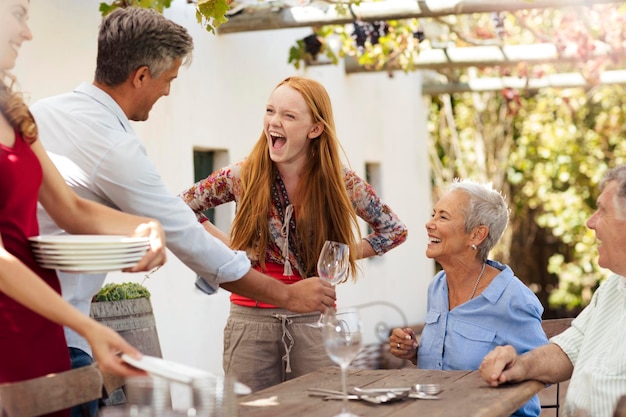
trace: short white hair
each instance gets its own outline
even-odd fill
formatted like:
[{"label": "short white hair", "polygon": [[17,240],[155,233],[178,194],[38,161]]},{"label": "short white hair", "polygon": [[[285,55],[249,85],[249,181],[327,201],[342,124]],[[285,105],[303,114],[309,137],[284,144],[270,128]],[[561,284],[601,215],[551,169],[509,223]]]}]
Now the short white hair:
[{"label": "short white hair", "polygon": [[505,198],[500,191],[494,189],[492,183],[480,183],[465,179],[460,179],[456,178],[449,186],[448,191],[458,190],[466,194],[468,198],[468,205],[461,208],[465,218],[464,228],[467,233],[479,226],[484,225],[488,227],[488,234],[484,241],[478,246],[478,255],[484,262],[487,258],[489,253],[501,238],[508,223],[510,210],[507,205]]}]

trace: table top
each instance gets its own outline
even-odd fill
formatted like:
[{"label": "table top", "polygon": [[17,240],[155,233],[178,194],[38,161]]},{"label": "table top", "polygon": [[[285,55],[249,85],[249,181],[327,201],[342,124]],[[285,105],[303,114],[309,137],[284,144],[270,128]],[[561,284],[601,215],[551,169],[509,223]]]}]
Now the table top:
[{"label": "table top", "polygon": [[[468,417],[507,417],[546,386],[538,381],[527,381],[522,383],[505,385],[497,388],[490,387],[482,379],[477,371],[442,371],[407,368],[390,370],[365,370],[349,369],[347,383],[348,387],[407,387],[417,383],[440,383],[443,391],[439,394],[440,400],[406,399],[402,401],[384,404],[372,404],[362,401],[350,401],[349,405],[352,412],[362,417],[405,417],[409,415],[416,415],[433,417],[462,415]],[[330,417],[341,412],[342,400],[325,400],[321,397],[309,396],[307,389],[313,387],[337,390],[341,390],[340,368],[336,367],[327,367],[317,371],[240,398],[239,417]]]}]

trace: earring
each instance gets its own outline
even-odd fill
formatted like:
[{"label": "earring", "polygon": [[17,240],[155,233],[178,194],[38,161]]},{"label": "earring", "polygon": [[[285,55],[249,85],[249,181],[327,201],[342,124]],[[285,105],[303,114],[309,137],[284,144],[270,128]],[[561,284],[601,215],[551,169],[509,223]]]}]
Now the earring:
[{"label": "earring", "polygon": [[473,250],[477,250],[477,248],[475,244],[472,244],[471,247]]}]

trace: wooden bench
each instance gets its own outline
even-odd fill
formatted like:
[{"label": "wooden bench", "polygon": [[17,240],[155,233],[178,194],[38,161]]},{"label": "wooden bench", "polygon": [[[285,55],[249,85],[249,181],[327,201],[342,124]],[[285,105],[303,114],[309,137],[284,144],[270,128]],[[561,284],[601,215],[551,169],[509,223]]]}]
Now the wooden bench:
[{"label": "wooden bench", "polygon": [[73,407],[77,405],[102,398],[106,398],[109,394],[123,385],[125,381],[124,377],[101,373],[96,364],[89,366],[18,382],[0,384],[0,417],[34,417]]},{"label": "wooden bench", "polygon": [[94,365],[32,379],[13,383],[0,384],[0,415],[4,417],[33,417],[61,410],[103,397],[103,376],[95,365]]},{"label": "wooden bench", "polygon": [[[572,318],[561,318],[557,319],[546,319],[542,321],[542,327],[548,339],[561,333],[571,326]],[[545,390],[554,390],[554,402],[548,403],[542,401],[541,405],[541,409],[555,409],[555,417],[559,416],[560,401],[562,396],[561,389],[561,384],[565,383],[566,381],[562,383],[558,383],[546,388]],[[540,393],[540,397],[546,397],[545,392],[543,396]]]},{"label": "wooden bench", "polygon": [[[125,384],[125,378],[101,373],[95,364],[85,367],[14,383],[0,384],[0,417],[33,417],[57,411],[98,399],[108,399],[111,394],[122,392],[118,390]],[[130,343],[146,354],[160,357],[162,356],[151,305],[149,299],[136,299],[113,302],[100,302],[92,304],[92,317],[115,330]],[[118,404],[118,399],[112,403]],[[126,399],[122,396],[122,402]]]}]

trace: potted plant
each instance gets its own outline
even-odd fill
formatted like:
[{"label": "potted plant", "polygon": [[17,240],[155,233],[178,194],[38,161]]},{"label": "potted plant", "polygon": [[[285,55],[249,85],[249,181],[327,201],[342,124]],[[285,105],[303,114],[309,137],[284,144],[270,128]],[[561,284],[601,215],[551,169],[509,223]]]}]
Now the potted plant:
[{"label": "potted plant", "polygon": [[123,283],[108,283],[93,297],[89,316],[115,330],[130,343],[143,353],[147,355],[162,357],[161,350],[150,298],[150,292],[143,286],[137,283],[127,282]]},{"label": "potted plant", "polygon": [[[153,356],[162,357],[157,331],[148,289],[140,284],[131,282],[111,283],[104,285],[101,289],[92,299],[90,311],[90,316],[101,323],[115,330],[126,340],[144,354]],[[106,395],[101,401],[106,405],[121,405],[126,403],[126,397],[122,388],[125,382],[124,378],[109,375],[105,378],[104,387]]]}]

